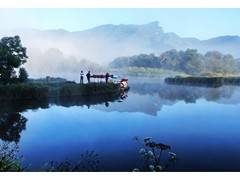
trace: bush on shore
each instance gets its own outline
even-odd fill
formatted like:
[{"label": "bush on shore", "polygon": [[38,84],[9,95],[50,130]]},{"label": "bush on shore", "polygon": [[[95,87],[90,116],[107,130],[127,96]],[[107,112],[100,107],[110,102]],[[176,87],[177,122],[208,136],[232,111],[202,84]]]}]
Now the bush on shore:
[{"label": "bush on shore", "polygon": [[193,76],[185,77],[178,76],[174,77],[170,77],[165,79],[165,82],[172,84],[203,84],[218,85],[222,85],[226,84],[231,85],[240,85],[240,77],[219,77],[221,76],[213,77],[199,77]]},{"label": "bush on shore", "polygon": [[0,85],[0,99],[40,99],[47,98],[48,96],[48,92],[49,90],[47,86],[40,85],[34,84],[10,84],[8,85]]}]

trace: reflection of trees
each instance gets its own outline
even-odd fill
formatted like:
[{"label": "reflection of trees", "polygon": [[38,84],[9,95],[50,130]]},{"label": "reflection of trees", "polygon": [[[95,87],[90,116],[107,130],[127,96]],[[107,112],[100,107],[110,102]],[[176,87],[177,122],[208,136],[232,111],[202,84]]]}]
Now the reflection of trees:
[{"label": "reflection of trees", "polygon": [[3,113],[0,117],[0,137],[3,141],[7,141],[12,142],[12,141],[19,142],[20,138],[20,134],[26,127],[26,125],[27,119],[19,113]]},{"label": "reflection of trees", "polygon": [[113,94],[111,95],[91,96],[75,96],[65,97],[51,98],[44,100],[38,101],[40,100],[26,100],[6,101],[0,101],[0,107],[1,105],[0,113],[11,112],[23,112],[30,109],[30,110],[34,110],[40,108],[44,108],[42,109],[48,108],[50,104],[53,104],[62,106],[66,107],[77,106],[83,106],[85,105],[89,107],[92,105],[103,104],[105,104],[107,108],[110,104],[110,102],[113,102],[119,100],[120,98],[123,99],[127,97],[121,98],[119,94]]},{"label": "reflection of trees", "polygon": [[209,101],[216,101],[222,98],[225,98],[230,99],[235,91],[236,87],[232,86],[223,86],[218,88],[202,87],[190,86],[170,85],[158,83],[144,83],[140,84],[135,84],[131,85],[131,91],[135,93],[142,94],[158,94],[160,98],[166,99],[168,100],[175,101],[182,100],[188,103],[195,103],[197,99],[203,98]]},{"label": "reflection of trees", "polygon": [[49,107],[49,103],[48,100],[37,101],[29,100],[18,100],[12,101],[8,100],[6,101],[0,101],[0,107],[1,105],[0,113],[11,112],[22,112],[27,110],[30,109],[34,110],[40,108],[47,108]]},{"label": "reflection of trees", "polygon": [[74,106],[81,106],[86,105],[89,107],[92,105],[101,104],[105,104],[106,108],[107,107],[111,104],[109,103],[112,102],[118,99],[120,95],[114,95],[110,96],[88,96],[82,97],[84,96],[75,97],[77,96],[71,97],[64,97],[39,101],[28,100],[20,101],[0,101],[0,107],[1,105],[0,114],[0,139],[11,142],[12,141],[19,142],[21,133],[26,127],[26,125],[27,119],[23,116],[20,113],[30,109],[33,110],[40,108],[48,108],[50,104],[54,104],[63,106],[67,107]]},{"label": "reflection of trees", "polygon": [[49,103],[52,104],[60,105],[65,107],[76,106],[83,106],[85,105],[89,107],[92,105],[103,104],[107,107],[110,105],[110,102],[113,102],[120,99],[119,94],[113,94],[115,95],[110,95],[92,96],[78,96],[66,97],[54,98],[49,100]]},{"label": "reflection of trees", "polygon": [[198,99],[202,98],[209,101],[216,101],[222,98],[225,98],[230,99],[234,92],[234,87],[228,87],[212,88],[188,87],[182,86],[178,87],[174,86],[172,87],[166,89],[168,89],[168,93],[164,93],[160,92],[159,93],[160,96],[167,99],[178,100],[183,100],[187,103],[195,103]]},{"label": "reflection of trees", "polygon": [[30,100],[19,101],[15,100],[17,101],[1,101],[0,104],[1,107],[0,112],[0,138],[4,141],[12,142],[13,141],[18,143],[20,139],[20,135],[23,130],[25,130],[26,126],[27,119],[19,113],[28,110],[29,109],[48,108],[48,103],[46,100],[42,101],[28,101]]},{"label": "reflection of trees", "polygon": [[20,114],[20,112],[27,111],[25,110],[29,109],[48,108],[48,103],[46,100],[42,101],[28,101],[30,100],[19,101],[15,100],[17,101],[1,101],[0,104],[1,107],[0,112],[0,138],[4,141],[13,142],[11,141],[19,142],[21,132],[26,128],[26,124],[27,120],[25,117]]},{"label": "reflection of trees", "polygon": [[211,101],[219,103],[240,103],[239,98],[234,98],[240,96],[238,93],[238,87],[230,86],[224,86],[216,88],[210,87],[185,86],[181,85],[169,85],[164,83],[160,81],[153,80],[153,82],[148,78],[136,81],[131,81],[130,88],[128,100],[120,104],[116,103],[112,104],[109,108],[98,107],[96,108],[105,111],[131,112],[140,112],[156,116],[158,111],[162,110],[162,107],[166,105],[171,106],[179,101],[183,101],[186,103],[195,103],[199,99],[204,99],[208,101]]}]

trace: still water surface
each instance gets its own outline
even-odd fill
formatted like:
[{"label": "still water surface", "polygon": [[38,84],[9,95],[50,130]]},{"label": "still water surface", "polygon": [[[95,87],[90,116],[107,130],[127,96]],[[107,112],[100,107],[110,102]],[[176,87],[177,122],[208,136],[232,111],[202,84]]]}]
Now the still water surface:
[{"label": "still water surface", "polygon": [[66,160],[75,161],[79,159],[81,154],[87,151],[93,151],[99,154],[99,171],[132,171],[133,168],[139,167],[141,160],[138,152],[139,148],[138,144],[132,138],[138,136],[142,138],[151,136],[158,142],[169,144],[172,151],[176,153],[178,158],[174,165],[168,167],[168,171],[240,171],[240,121],[239,116],[240,104],[240,88],[236,86],[224,86],[216,88],[168,85],[160,80],[146,80],[132,79],[130,82],[131,89],[127,94],[128,98],[112,101],[106,100],[106,101],[94,103],[90,102],[76,103],[52,103],[32,108],[28,107],[15,111],[20,112],[17,116],[20,121],[11,132],[1,133],[1,139],[7,141],[15,141],[19,143],[20,149],[20,153],[24,158],[24,163],[32,170],[38,170],[46,162],[51,160],[56,161],[62,161]]}]

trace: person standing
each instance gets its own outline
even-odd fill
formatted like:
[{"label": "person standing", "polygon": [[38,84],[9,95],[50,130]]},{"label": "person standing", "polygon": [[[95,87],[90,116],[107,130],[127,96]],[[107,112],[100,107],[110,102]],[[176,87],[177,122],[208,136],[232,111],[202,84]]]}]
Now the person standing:
[{"label": "person standing", "polygon": [[91,75],[89,70],[88,73],[86,75],[88,83],[90,83],[90,79]]},{"label": "person standing", "polygon": [[108,72],[107,72],[105,76],[106,83],[108,83],[108,80],[110,76]]},{"label": "person standing", "polygon": [[80,78],[80,84],[83,84],[83,80],[84,76],[83,78],[84,74],[82,70],[81,69]]}]

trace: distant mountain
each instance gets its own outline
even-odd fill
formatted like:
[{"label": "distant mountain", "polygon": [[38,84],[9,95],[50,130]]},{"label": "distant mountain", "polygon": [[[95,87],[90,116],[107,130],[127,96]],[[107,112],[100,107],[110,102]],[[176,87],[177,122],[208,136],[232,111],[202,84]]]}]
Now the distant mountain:
[{"label": "distant mountain", "polygon": [[215,50],[219,51],[226,54],[232,54],[235,58],[239,58],[240,56],[240,50],[239,52],[240,44],[240,37],[238,36],[219,36],[221,37],[217,37],[202,41],[200,41],[200,44],[196,46],[196,48],[202,51]]},{"label": "distant mountain", "polygon": [[[86,59],[101,65],[105,65],[117,57],[122,56],[130,56],[144,53],[148,54],[153,53],[158,55],[163,52],[171,49],[184,50],[188,48],[193,48],[198,49],[199,52],[203,53],[214,50],[219,51],[225,54],[231,54],[236,58],[240,57],[240,36],[223,36],[205,40],[200,40],[196,38],[183,38],[174,33],[164,32],[162,27],[160,27],[158,22],[155,21],[147,24],[137,25],[132,24],[128,25],[123,24],[119,25],[115,25],[109,24],[82,31],[70,32],[63,29],[53,30],[22,29],[4,32],[0,32],[0,36],[8,36],[17,34],[21,36],[24,46],[28,47],[28,52],[30,59],[32,65],[37,65],[41,60],[41,54],[53,48],[57,49],[62,52],[65,57],[73,57],[77,60]],[[47,66],[50,62],[46,62]]]}]

